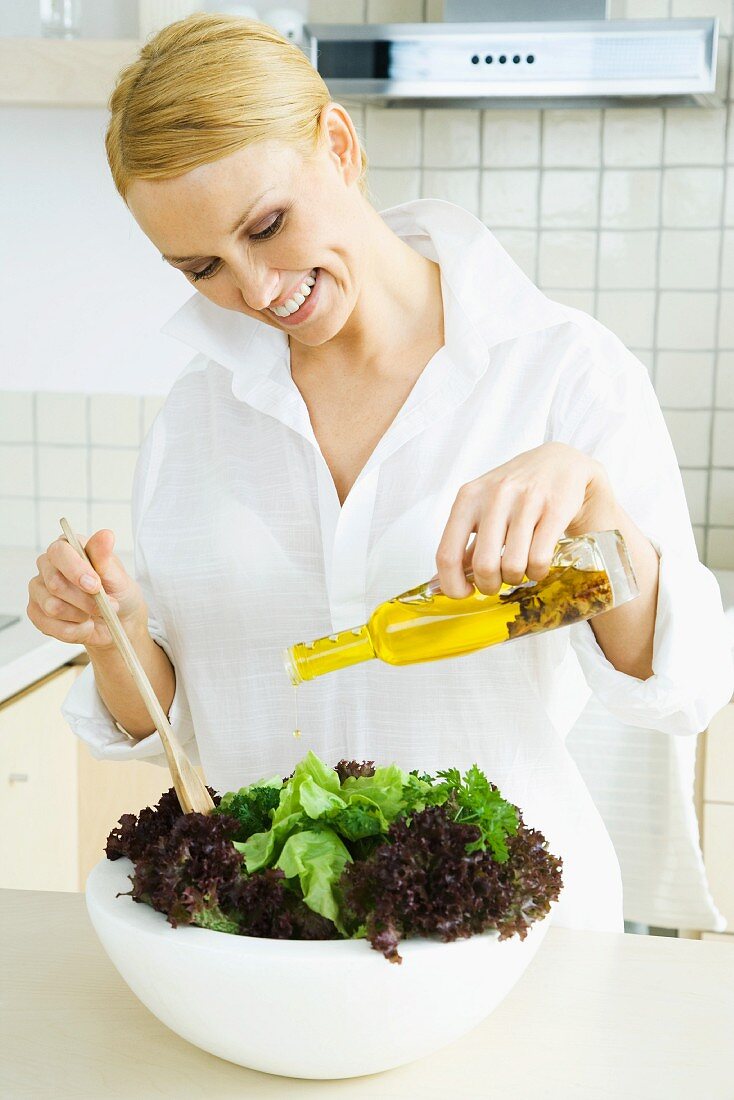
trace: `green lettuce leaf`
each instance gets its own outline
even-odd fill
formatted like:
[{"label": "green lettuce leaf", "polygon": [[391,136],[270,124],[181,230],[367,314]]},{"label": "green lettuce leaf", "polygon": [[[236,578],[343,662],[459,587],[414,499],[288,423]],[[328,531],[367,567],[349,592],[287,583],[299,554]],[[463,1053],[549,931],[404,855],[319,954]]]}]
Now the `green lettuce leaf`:
[{"label": "green lettuce leaf", "polygon": [[317,819],[337,812],[345,808],[346,803],[340,795],[326,789],[318,784],[314,777],[309,774],[300,785],[298,796],[303,811],[312,819]]},{"label": "green lettuce leaf", "polygon": [[321,788],[325,791],[339,796],[340,792],[339,778],[335,770],[324,763],[313,751],[309,750],[306,756],[296,766],[293,774],[282,789],[280,797],[280,803],[273,816],[273,825],[303,808],[300,798],[300,789],[306,780],[311,778],[316,786]]},{"label": "green lettuce leaf", "polygon": [[244,843],[234,842],[234,847],[244,855],[246,868],[249,873],[274,865],[283,847],[289,836],[305,828],[309,828],[310,822],[301,810],[297,810],[273,825],[269,830],[253,834]]},{"label": "green lettuce leaf", "polygon": [[341,796],[346,799],[352,794],[365,795],[377,805],[388,822],[392,822],[404,808],[403,789],[410,777],[395,764],[378,768],[372,776],[349,776],[341,787]]},{"label": "green lettuce leaf", "polygon": [[275,866],[283,871],[287,878],[298,877],[305,902],[312,910],[332,920],[341,933],[348,934],[340,921],[339,904],[334,889],[346,864],[352,862],[352,857],[342,841],[332,829],[320,828],[302,831],[289,837],[282,850]]}]

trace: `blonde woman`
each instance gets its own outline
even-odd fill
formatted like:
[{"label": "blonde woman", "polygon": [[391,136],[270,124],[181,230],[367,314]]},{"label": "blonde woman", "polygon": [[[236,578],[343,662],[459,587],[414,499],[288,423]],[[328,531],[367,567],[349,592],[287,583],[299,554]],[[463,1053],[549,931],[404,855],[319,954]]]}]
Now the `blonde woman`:
[{"label": "blonde woman", "polygon": [[[62,712],[97,758],[164,762],[160,741],[88,592],[100,583],[110,595],[180,740],[220,792],[290,769],[309,746],[328,762],[347,756],[429,770],[477,762],[563,858],[565,886],[555,920],[570,927],[622,930],[620,871],[610,840],[563,740],[592,691],[623,721],[679,735],[697,734],[732,693],[732,673],[717,582],[698,560],[675,455],[646,370],[609,331],[584,313],[551,302],[525,277],[478,218],[454,204],[427,198],[376,212],[366,192],[366,157],[352,121],[299,49],[261,23],[199,14],[164,28],[118,78],[105,142],[117,190],[154,247],[196,292],[162,330],[197,353],[176,381],[141,447],[132,500],[136,577],[130,577],[114,552],[114,532],[102,529],[84,541],[97,573],[86,587],[83,563],[63,538],[49,545],[29,586],[28,616],[43,633],[85,646],[92,660],[68,695]],[[554,544],[563,535],[617,527],[627,540],[641,592],[635,601],[587,622],[452,660],[398,668],[371,661],[299,688],[301,740],[293,740],[294,697],[280,654],[292,642],[361,624],[377,603],[437,573],[445,593],[458,598],[469,590],[462,568],[471,561],[481,591],[546,575]]]}]

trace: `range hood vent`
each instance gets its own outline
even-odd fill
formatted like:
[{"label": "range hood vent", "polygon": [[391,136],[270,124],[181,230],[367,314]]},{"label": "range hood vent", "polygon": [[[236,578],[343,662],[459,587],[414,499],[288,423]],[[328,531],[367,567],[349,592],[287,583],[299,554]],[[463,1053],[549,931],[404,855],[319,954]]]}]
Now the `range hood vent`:
[{"label": "range hood vent", "polygon": [[616,20],[594,18],[582,20],[367,24],[306,24],[302,47],[325,81],[333,98],[393,107],[541,107],[666,105],[675,106],[714,106],[718,25],[718,19]]}]

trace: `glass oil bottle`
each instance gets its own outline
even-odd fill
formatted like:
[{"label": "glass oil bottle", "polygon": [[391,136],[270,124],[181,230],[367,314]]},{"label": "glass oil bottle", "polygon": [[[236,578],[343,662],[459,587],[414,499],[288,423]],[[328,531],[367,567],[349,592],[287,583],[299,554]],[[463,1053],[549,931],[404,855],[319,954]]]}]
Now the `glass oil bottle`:
[{"label": "glass oil bottle", "polygon": [[[390,599],[376,607],[366,624],[292,646],[284,651],[284,663],[293,685],[374,658],[396,666],[464,655],[489,646],[585,620],[637,597],[639,591],[621,532],[612,530],[561,538],[555,548],[548,574],[540,581],[523,580],[519,585],[502,584],[498,593],[487,595],[475,587],[468,596],[456,599],[442,593],[436,578]],[[466,578],[473,583],[473,573],[469,570]]]}]

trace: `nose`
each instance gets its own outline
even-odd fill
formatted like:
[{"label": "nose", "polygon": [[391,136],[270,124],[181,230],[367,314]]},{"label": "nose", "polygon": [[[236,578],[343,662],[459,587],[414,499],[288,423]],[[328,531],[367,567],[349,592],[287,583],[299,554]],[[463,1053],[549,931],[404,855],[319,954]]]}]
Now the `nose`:
[{"label": "nose", "polygon": [[278,274],[271,271],[265,272],[252,269],[240,269],[234,272],[235,281],[246,303],[251,310],[262,311],[278,296]]}]

